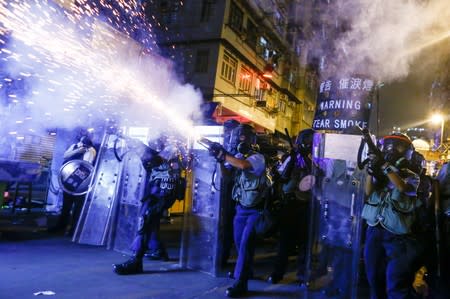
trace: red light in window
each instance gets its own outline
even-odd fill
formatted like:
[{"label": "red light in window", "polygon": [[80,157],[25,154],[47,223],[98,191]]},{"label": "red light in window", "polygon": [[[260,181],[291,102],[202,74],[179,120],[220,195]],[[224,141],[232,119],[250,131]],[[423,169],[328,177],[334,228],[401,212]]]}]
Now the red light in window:
[{"label": "red light in window", "polygon": [[264,68],[264,72],[262,76],[266,78],[272,78],[272,74],[274,70],[273,66],[270,64],[266,64],[266,66]]}]

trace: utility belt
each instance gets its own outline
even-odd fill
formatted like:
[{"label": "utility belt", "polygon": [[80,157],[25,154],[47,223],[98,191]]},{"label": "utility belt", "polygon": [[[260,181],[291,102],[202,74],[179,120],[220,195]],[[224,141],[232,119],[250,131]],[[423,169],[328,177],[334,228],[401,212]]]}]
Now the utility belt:
[{"label": "utility belt", "polygon": [[237,203],[242,209],[247,210],[262,210],[264,209],[264,205],[265,201],[263,201],[254,206],[249,207],[247,206],[242,205],[239,200],[238,202],[237,200]]}]

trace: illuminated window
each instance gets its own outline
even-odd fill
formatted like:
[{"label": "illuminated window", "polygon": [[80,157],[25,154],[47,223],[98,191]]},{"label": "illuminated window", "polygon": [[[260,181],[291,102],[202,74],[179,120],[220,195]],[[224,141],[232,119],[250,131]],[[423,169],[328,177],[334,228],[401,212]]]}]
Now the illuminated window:
[{"label": "illuminated window", "polygon": [[246,92],[249,92],[251,87],[252,79],[252,74],[247,68],[243,67],[242,66],[240,70],[239,81],[239,90]]},{"label": "illuminated window", "polygon": [[234,84],[235,83],[237,67],[237,60],[231,57],[230,53],[225,52],[223,56],[222,62],[221,75],[222,78],[227,81]]},{"label": "illuminated window", "polygon": [[229,19],[229,26],[234,30],[239,32],[242,31],[243,25],[243,11],[233,2],[231,2],[230,12]]},{"label": "illuminated window", "polygon": [[259,54],[264,60],[268,61],[277,54],[271,47],[270,43],[269,42],[265,37],[261,36],[258,41],[260,50]]}]

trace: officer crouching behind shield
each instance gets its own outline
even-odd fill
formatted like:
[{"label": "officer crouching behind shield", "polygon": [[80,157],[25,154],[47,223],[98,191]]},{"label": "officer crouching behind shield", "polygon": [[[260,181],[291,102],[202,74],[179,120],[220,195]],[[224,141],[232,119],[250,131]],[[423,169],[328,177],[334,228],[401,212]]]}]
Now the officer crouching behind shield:
[{"label": "officer crouching behind shield", "polygon": [[[266,163],[263,155],[255,151],[256,139],[256,132],[252,126],[245,124],[240,124],[235,130],[240,142],[237,148],[238,152],[235,156],[231,155],[218,143],[213,143],[209,149],[209,154],[222,164],[226,162],[236,169],[235,180],[233,187],[232,196],[233,200],[237,201],[236,210],[236,214],[233,221],[233,232],[234,240],[238,254],[234,272],[235,283],[231,287],[227,288],[226,293],[227,297],[240,297],[245,295],[248,290],[248,285],[249,275],[252,268],[256,238],[255,223],[263,207],[263,192],[260,187],[265,184],[266,174]],[[226,169],[222,167],[222,171],[224,175],[228,175]]]},{"label": "officer crouching behind shield", "polygon": [[362,216],[368,223],[364,251],[364,258],[371,299],[386,298],[411,298],[414,275],[413,263],[418,254],[417,243],[412,237],[412,226],[415,220],[415,210],[420,204],[416,194],[419,183],[419,176],[407,168],[414,150],[410,139],[404,134],[397,133],[384,137],[381,141],[381,153],[369,153],[369,162],[367,166],[368,175],[366,179],[365,193],[368,197],[362,212]]},{"label": "officer crouching behind shield", "polygon": [[[65,232],[68,226],[70,225],[68,233],[71,237],[72,236],[76,227],[84,203],[85,195],[74,195],[69,193],[64,190],[63,193],[63,202],[61,214],[58,219],[56,226],[50,229],[51,232]],[[96,156],[96,151],[91,140],[87,135],[82,135],[77,143],[73,144],[65,151],[63,156],[64,160],[63,165],[70,161],[77,160],[83,160],[93,164]]]},{"label": "officer crouching behind shield", "polygon": [[[182,166],[178,154],[177,148],[172,146],[167,146],[165,138],[161,137],[150,147],[136,140],[132,146],[136,148],[146,171],[148,180],[145,194],[141,201],[141,206],[139,215],[138,228],[131,247],[133,251],[133,256],[123,263],[113,265],[113,270],[116,274],[123,275],[143,273],[143,258],[149,246],[158,255],[158,259],[169,260],[168,255],[166,250],[160,239],[159,233],[160,225],[160,220],[164,211],[172,206],[176,199],[184,199],[185,184],[181,177]],[[128,141],[130,144],[134,141]]]}]

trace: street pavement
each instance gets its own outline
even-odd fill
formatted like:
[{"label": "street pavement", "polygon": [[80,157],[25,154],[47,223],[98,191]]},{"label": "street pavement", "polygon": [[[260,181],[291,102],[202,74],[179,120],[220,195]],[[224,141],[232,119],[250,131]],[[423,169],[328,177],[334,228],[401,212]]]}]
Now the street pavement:
[{"label": "street pavement", "polygon": [[[1,256],[0,279],[0,299],[21,299],[41,297],[71,299],[94,299],[183,298],[225,298],[225,290],[234,282],[224,274],[223,277],[214,277],[208,274],[181,268],[178,261],[178,248],[168,248],[171,260],[167,262],[146,260],[144,264],[144,273],[139,275],[119,276],[112,272],[112,264],[125,261],[128,257],[120,253],[102,247],[73,243],[70,238],[60,235],[52,235],[44,231],[33,232],[8,232],[0,235],[0,252]],[[286,276],[282,283],[275,285],[268,284],[265,280],[270,271],[273,260],[273,253],[257,254],[257,260],[254,271],[255,279],[249,281],[249,298],[306,298],[295,278],[295,269]],[[33,295],[37,292],[52,291],[54,295]],[[292,263],[295,267],[295,258]]]}]

